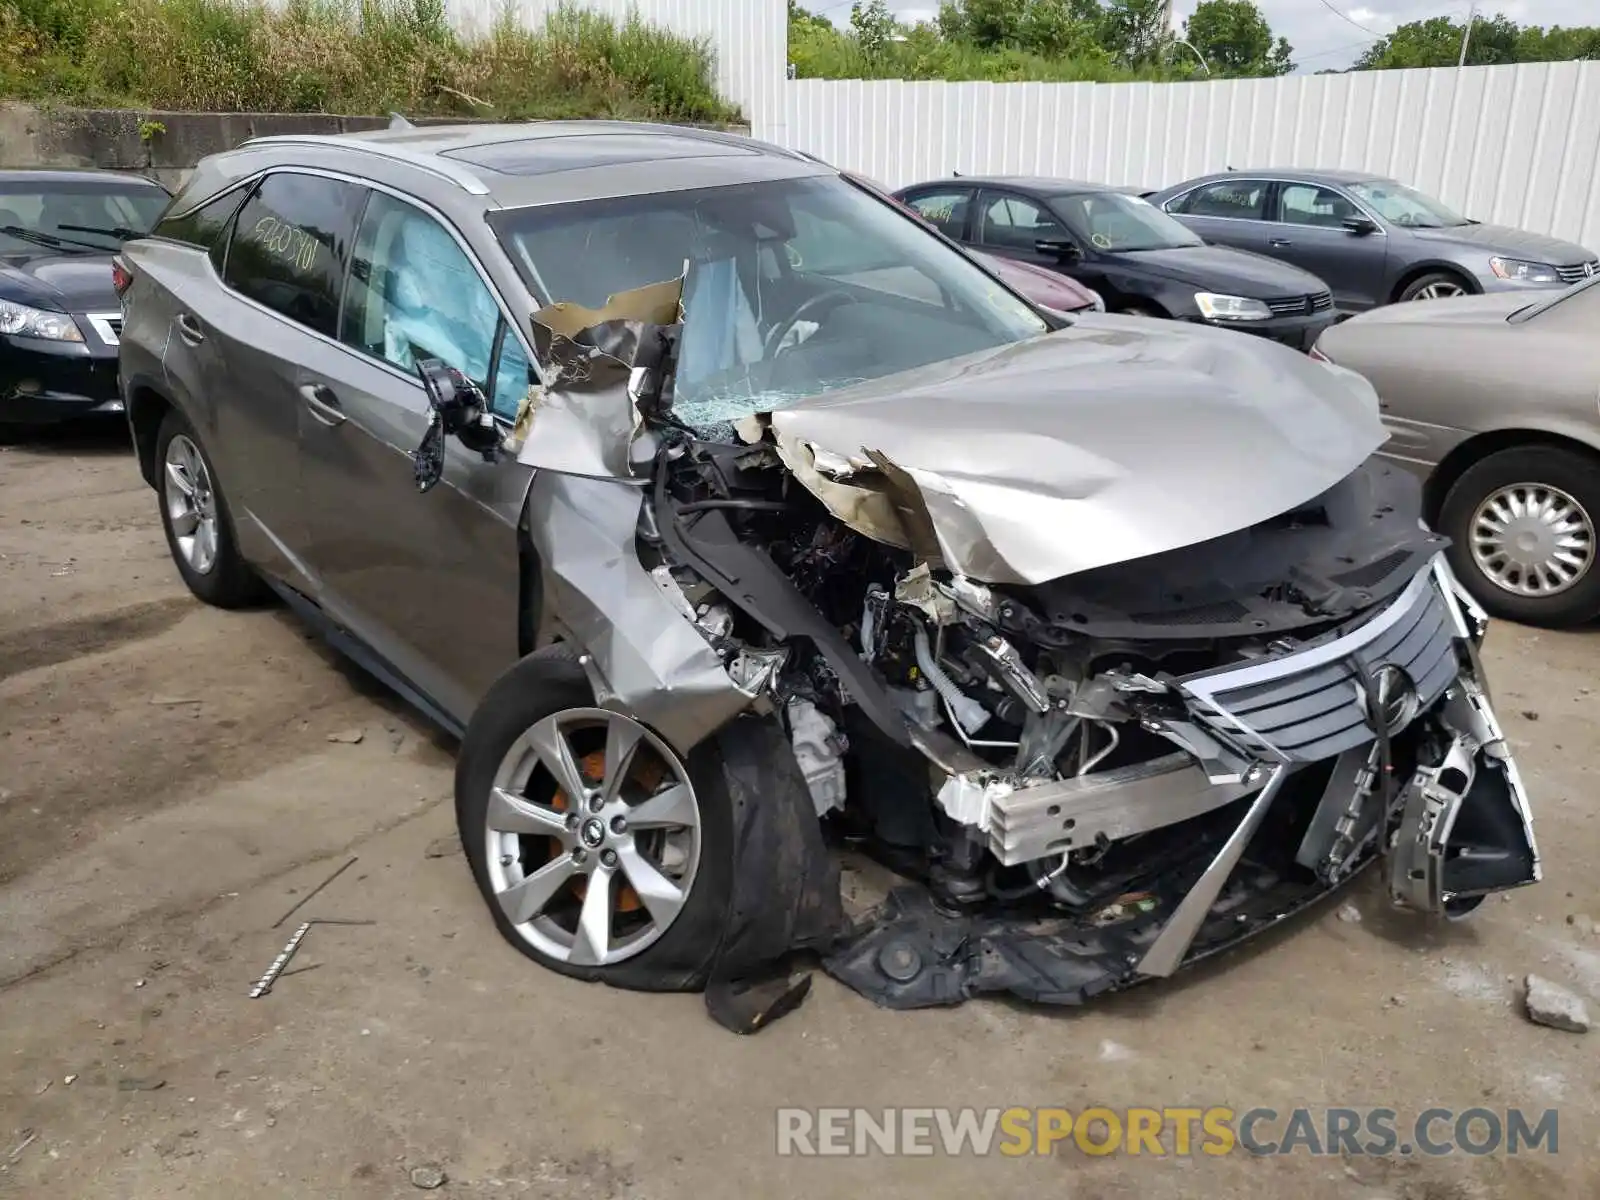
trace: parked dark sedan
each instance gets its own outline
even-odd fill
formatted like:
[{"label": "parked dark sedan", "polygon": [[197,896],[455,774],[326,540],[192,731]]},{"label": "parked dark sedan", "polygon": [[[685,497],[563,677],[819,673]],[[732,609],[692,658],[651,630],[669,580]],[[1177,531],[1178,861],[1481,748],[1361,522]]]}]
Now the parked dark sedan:
[{"label": "parked dark sedan", "polygon": [[1483,223],[1458,214],[1438,200],[1387,177],[1355,171],[1272,169],[1230,172],[1196,178],[1146,196],[1207,240],[1270,256],[1318,273],[1333,289],[1336,308],[1347,314],[1387,303],[1493,292],[1526,293],[1559,289],[1600,272],[1595,254],[1577,244],[1510,227]]},{"label": "parked dark sedan", "polygon": [[1264,335],[1306,350],[1333,319],[1331,292],[1318,277],[1261,255],[1211,245],[1129,189],[1055,179],[963,177],[914,185],[895,193],[950,238],[995,256],[1050,267],[1097,291],[1110,311],[1180,319]]},{"label": "parked dark sedan", "polygon": [[121,412],[116,363],[122,315],[113,280],[113,256],[126,240],[146,234],[171,197],[163,187],[142,177],[95,171],[0,171],[0,436],[17,433],[20,429],[96,413]]}]

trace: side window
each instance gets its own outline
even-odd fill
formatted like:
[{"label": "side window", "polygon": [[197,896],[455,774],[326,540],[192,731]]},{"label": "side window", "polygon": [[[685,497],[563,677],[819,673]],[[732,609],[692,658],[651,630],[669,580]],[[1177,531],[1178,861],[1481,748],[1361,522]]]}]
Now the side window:
[{"label": "side window", "polygon": [[223,193],[218,197],[179,216],[164,215],[152,230],[151,237],[183,243],[206,250],[220,273],[225,262],[229,224],[250,190],[250,186],[240,186]]},{"label": "side window", "polygon": [[236,291],[330,338],[337,335],[341,291],[354,228],[366,189],[318,176],[284,172],[268,175],[241,208],[225,264],[224,279]]},{"label": "side window", "polygon": [[[461,247],[437,220],[411,205],[379,192],[372,194],[356,242],[345,303],[342,338],[345,343],[411,373],[419,360],[435,358],[457,369],[483,387],[487,387],[501,313],[489,289]],[[506,345],[521,351],[514,337]],[[502,398],[494,396],[497,412]]]},{"label": "side window", "polygon": [[986,195],[981,214],[981,240],[983,244],[1033,252],[1039,239],[1065,239],[1068,235],[1066,229],[1038,203],[1016,195],[991,195]]},{"label": "side window", "polygon": [[522,341],[501,320],[501,344],[491,397],[491,407],[495,415],[509,421],[514,421],[524,398],[537,379]]},{"label": "side window", "polygon": [[967,190],[949,190],[923,194],[908,201],[909,205],[948,237],[960,241],[965,235],[967,221],[973,194]]},{"label": "side window", "polygon": [[1359,215],[1352,202],[1335,192],[1312,184],[1280,184],[1277,220],[1292,224],[1339,228],[1347,218]]},{"label": "side window", "polygon": [[1260,220],[1265,218],[1266,183],[1261,181],[1227,180],[1205,185],[1190,193],[1179,211],[1188,216]]}]

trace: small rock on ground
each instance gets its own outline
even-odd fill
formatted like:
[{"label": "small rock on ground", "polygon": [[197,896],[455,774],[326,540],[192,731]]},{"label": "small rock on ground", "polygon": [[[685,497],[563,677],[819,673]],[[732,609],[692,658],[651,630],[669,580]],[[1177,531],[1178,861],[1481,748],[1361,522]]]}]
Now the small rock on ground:
[{"label": "small rock on ground", "polygon": [[462,847],[458,837],[453,835],[439,838],[429,844],[424,853],[426,858],[441,858],[461,853]]},{"label": "small rock on ground", "polygon": [[1535,1023],[1573,1033],[1586,1033],[1591,1025],[1586,1006],[1581,997],[1552,981],[1530,974],[1525,979],[1527,1016]]},{"label": "small rock on ground", "polygon": [[1360,923],[1362,919],[1359,909],[1352,903],[1344,903],[1337,911],[1337,920],[1348,923]]},{"label": "small rock on ground", "polygon": [[425,1190],[433,1190],[442,1186],[449,1179],[443,1168],[435,1164],[424,1164],[412,1169],[409,1173],[410,1181],[414,1187]]},{"label": "small rock on ground", "polygon": [[328,742],[343,744],[360,744],[364,739],[364,731],[357,729],[352,729],[339,732],[328,735]]}]

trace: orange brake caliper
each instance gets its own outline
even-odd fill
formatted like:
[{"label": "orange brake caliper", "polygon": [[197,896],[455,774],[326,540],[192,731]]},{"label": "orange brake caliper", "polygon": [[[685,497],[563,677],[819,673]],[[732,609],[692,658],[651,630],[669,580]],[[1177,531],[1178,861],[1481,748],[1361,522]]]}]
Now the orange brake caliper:
[{"label": "orange brake caliper", "polygon": [[[624,879],[615,892],[614,911],[621,913],[637,911],[642,907],[639,897],[630,884]],[[604,779],[605,756],[603,751],[594,751],[584,756],[577,765],[588,780]],[[561,812],[567,811],[570,803],[564,793],[558,789],[552,797],[551,804],[554,809]],[[581,878],[574,883],[574,892],[581,903],[586,893],[587,880]],[[552,860],[565,852],[559,839],[551,838],[550,843]],[[659,782],[660,771],[658,767],[655,773]]]}]

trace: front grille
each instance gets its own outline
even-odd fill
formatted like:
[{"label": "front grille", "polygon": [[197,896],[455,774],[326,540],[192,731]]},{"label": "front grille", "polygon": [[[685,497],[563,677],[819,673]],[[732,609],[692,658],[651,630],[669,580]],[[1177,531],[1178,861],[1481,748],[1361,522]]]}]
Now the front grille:
[{"label": "front grille", "polygon": [[1593,260],[1573,266],[1560,266],[1556,267],[1557,274],[1564,283],[1570,284],[1575,283],[1600,272],[1600,261]]},{"label": "front grille", "polygon": [[1194,714],[1212,733],[1251,756],[1268,761],[1309,762],[1326,759],[1374,740],[1377,734],[1368,718],[1364,680],[1385,666],[1400,666],[1415,688],[1418,712],[1434,703],[1459,671],[1453,648],[1455,629],[1451,614],[1430,570],[1421,573],[1391,606],[1359,628],[1274,659],[1189,677],[1179,685],[1194,701]]},{"label": "front grille", "polygon": [[1304,315],[1326,310],[1332,306],[1331,292],[1324,291],[1314,294],[1278,299],[1264,301],[1275,316],[1282,316]]}]

